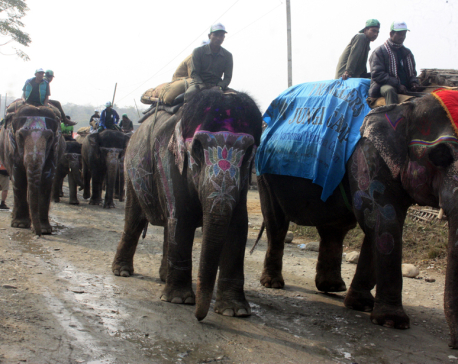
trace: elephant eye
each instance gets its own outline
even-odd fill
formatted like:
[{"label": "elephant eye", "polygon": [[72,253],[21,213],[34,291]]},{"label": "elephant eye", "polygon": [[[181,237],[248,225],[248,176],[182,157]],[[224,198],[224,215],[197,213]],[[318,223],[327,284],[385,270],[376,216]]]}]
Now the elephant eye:
[{"label": "elephant eye", "polygon": [[454,162],[454,158],[452,152],[449,147],[444,144],[440,144],[432,148],[429,152],[429,158],[434,165],[438,167],[442,167],[445,168],[452,164]]}]

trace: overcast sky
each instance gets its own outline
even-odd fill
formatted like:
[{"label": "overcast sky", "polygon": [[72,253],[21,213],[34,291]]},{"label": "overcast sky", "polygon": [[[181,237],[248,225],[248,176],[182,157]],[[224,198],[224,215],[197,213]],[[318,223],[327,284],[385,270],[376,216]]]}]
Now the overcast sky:
[{"label": "overcast sky", "polygon": [[[0,55],[1,73],[0,91],[3,100],[5,93],[19,97],[25,80],[33,76],[36,68],[53,69],[56,76],[51,86],[52,98],[62,101],[99,107],[112,98],[115,83],[118,83],[115,103],[121,106],[141,105],[140,96],[147,89],[170,80],[179,63],[206,39],[210,25],[216,22],[224,23],[228,32],[223,46],[233,54],[234,60],[233,78],[230,87],[249,92],[258,102],[263,113],[274,98],[287,87],[286,0],[230,0],[226,1],[206,0],[182,1],[134,0],[124,1],[92,0],[65,1],[61,0],[26,0],[30,10],[24,18],[25,30],[32,38],[31,46],[22,49],[32,58],[28,63],[15,56]],[[333,78],[338,58],[353,36],[363,27],[368,18],[376,18],[382,23],[379,38],[371,44],[372,51],[389,37],[389,28],[393,20],[405,20],[410,30],[404,45],[412,50],[416,60],[418,74],[421,68],[458,68],[458,0],[386,0],[382,1],[352,0],[323,0],[319,1],[291,0],[292,18],[293,84]],[[0,47],[2,54],[14,53],[9,46]]]}]

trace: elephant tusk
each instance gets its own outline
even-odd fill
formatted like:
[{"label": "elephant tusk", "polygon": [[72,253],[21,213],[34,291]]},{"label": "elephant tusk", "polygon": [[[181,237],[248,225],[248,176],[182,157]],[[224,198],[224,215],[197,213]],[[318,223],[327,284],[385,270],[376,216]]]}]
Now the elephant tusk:
[{"label": "elephant tusk", "polygon": [[443,207],[442,209],[441,207],[438,215],[438,219],[441,220],[442,220],[444,213]]}]

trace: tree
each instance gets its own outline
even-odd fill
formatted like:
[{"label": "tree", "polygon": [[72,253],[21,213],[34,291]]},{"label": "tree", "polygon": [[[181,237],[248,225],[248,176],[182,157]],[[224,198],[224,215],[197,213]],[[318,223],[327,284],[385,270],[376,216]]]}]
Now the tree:
[{"label": "tree", "polygon": [[[21,20],[26,14],[25,13],[29,10],[25,0],[0,0],[0,34],[11,39],[0,45],[3,46],[12,42],[16,42],[27,47],[31,41],[30,36],[21,29],[24,25]],[[22,50],[13,47],[19,57],[26,61],[30,59]]]}]

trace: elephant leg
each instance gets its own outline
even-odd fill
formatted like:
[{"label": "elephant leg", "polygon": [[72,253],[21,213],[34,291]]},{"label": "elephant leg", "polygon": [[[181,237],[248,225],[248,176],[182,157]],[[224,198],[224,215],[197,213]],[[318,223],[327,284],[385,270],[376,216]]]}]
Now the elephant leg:
[{"label": "elephant leg", "polygon": [[284,242],[289,226],[289,222],[264,178],[258,178],[258,187],[260,192],[261,198],[265,200],[265,203],[261,204],[268,242],[263,271],[260,280],[261,284],[268,288],[283,288],[285,284],[282,274],[282,262],[284,247]]},{"label": "elephant leg", "polygon": [[[407,329],[410,325],[410,320],[404,311],[402,303],[402,238],[403,226],[408,207],[412,200],[403,188],[401,181],[393,179],[391,172],[386,164],[380,162],[381,157],[371,143],[364,143],[358,147],[349,163],[352,163],[352,172],[350,176],[350,182],[352,193],[354,197],[354,211],[358,221],[366,236],[365,246],[369,243],[373,255],[375,270],[376,296],[371,317],[372,323],[392,328]],[[366,291],[365,299],[370,300],[367,291],[372,285],[370,263],[362,261],[360,256],[361,267],[359,273],[369,275],[365,279],[358,276],[355,282],[355,293],[359,290]],[[370,259],[370,252],[365,250],[363,259]]]},{"label": "elephant leg", "polygon": [[112,270],[115,275],[119,276],[128,277],[134,273],[133,259],[140,236],[144,228],[148,222],[143,213],[130,181],[129,180],[127,194],[127,201],[125,209],[125,220],[124,231],[118,245],[116,254],[112,263]]},{"label": "elephant leg", "polygon": [[161,280],[166,283],[167,273],[167,269],[168,263],[167,265],[168,259],[168,227],[165,223],[164,230],[163,253],[163,254],[159,271],[159,275]]},{"label": "elephant leg", "polygon": [[376,279],[374,265],[374,256],[370,239],[365,235],[362,246],[355,275],[353,279],[344,301],[344,305],[348,308],[360,311],[368,312],[373,310],[374,304],[374,298],[370,291],[375,287]]},{"label": "elephant leg", "polygon": [[70,173],[68,174],[69,194],[69,204],[76,205],[80,204],[79,203],[77,196],[77,184],[74,177],[72,173]]},{"label": "elephant leg", "polygon": [[31,228],[31,220],[29,211],[29,207],[27,199],[27,176],[25,170],[19,166],[15,166],[13,174],[13,181],[14,203],[12,215],[12,219],[11,226],[18,228]]},{"label": "elephant leg", "polygon": [[318,226],[317,229],[321,238],[315,279],[316,286],[319,291],[328,292],[340,292],[346,290],[346,286],[341,276],[341,268],[343,248],[343,240],[349,229],[346,227],[328,226]]},{"label": "elephant leg", "polygon": [[95,170],[94,172],[96,173],[91,173],[92,179],[92,193],[91,198],[89,202],[90,205],[98,205],[102,202],[101,193],[101,189],[104,178],[104,176],[100,173],[98,174]]},{"label": "elephant leg", "polygon": [[215,306],[215,312],[227,316],[245,317],[251,315],[251,309],[249,304],[245,297],[244,288],[244,259],[248,228],[248,217],[246,205],[246,201],[240,201],[238,205],[233,212],[233,217],[229,229],[227,239],[222,251],[219,264],[219,275]]},{"label": "elephant leg", "polygon": [[41,234],[52,234],[52,228],[49,221],[49,211],[51,198],[52,188],[52,182],[55,177],[55,167],[53,163],[53,158],[49,158],[45,163],[42,176],[41,183],[38,211],[39,211],[40,216]]},{"label": "elephant leg", "polygon": [[89,166],[85,162],[83,159],[83,185],[84,187],[83,198],[86,199],[90,198],[90,184],[91,176]]},{"label": "elephant leg", "polygon": [[59,197],[63,197],[64,196],[63,189],[63,181],[65,177],[65,174],[59,181]]},{"label": "elephant leg", "polygon": [[61,188],[61,181],[63,184],[63,177],[59,174],[61,173],[57,173],[53,184],[52,191],[52,196],[53,202],[58,203],[60,202],[60,198],[62,195],[60,194]]},{"label": "elephant leg", "polygon": [[167,230],[168,234],[167,239],[167,244],[168,248],[167,255],[167,269],[166,284],[161,294],[161,300],[174,303],[183,304],[195,304],[195,295],[192,288],[192,248],[196,224],[188,214],[177,214],[178,218],[168,218],[167,223],[168,225]]}]

